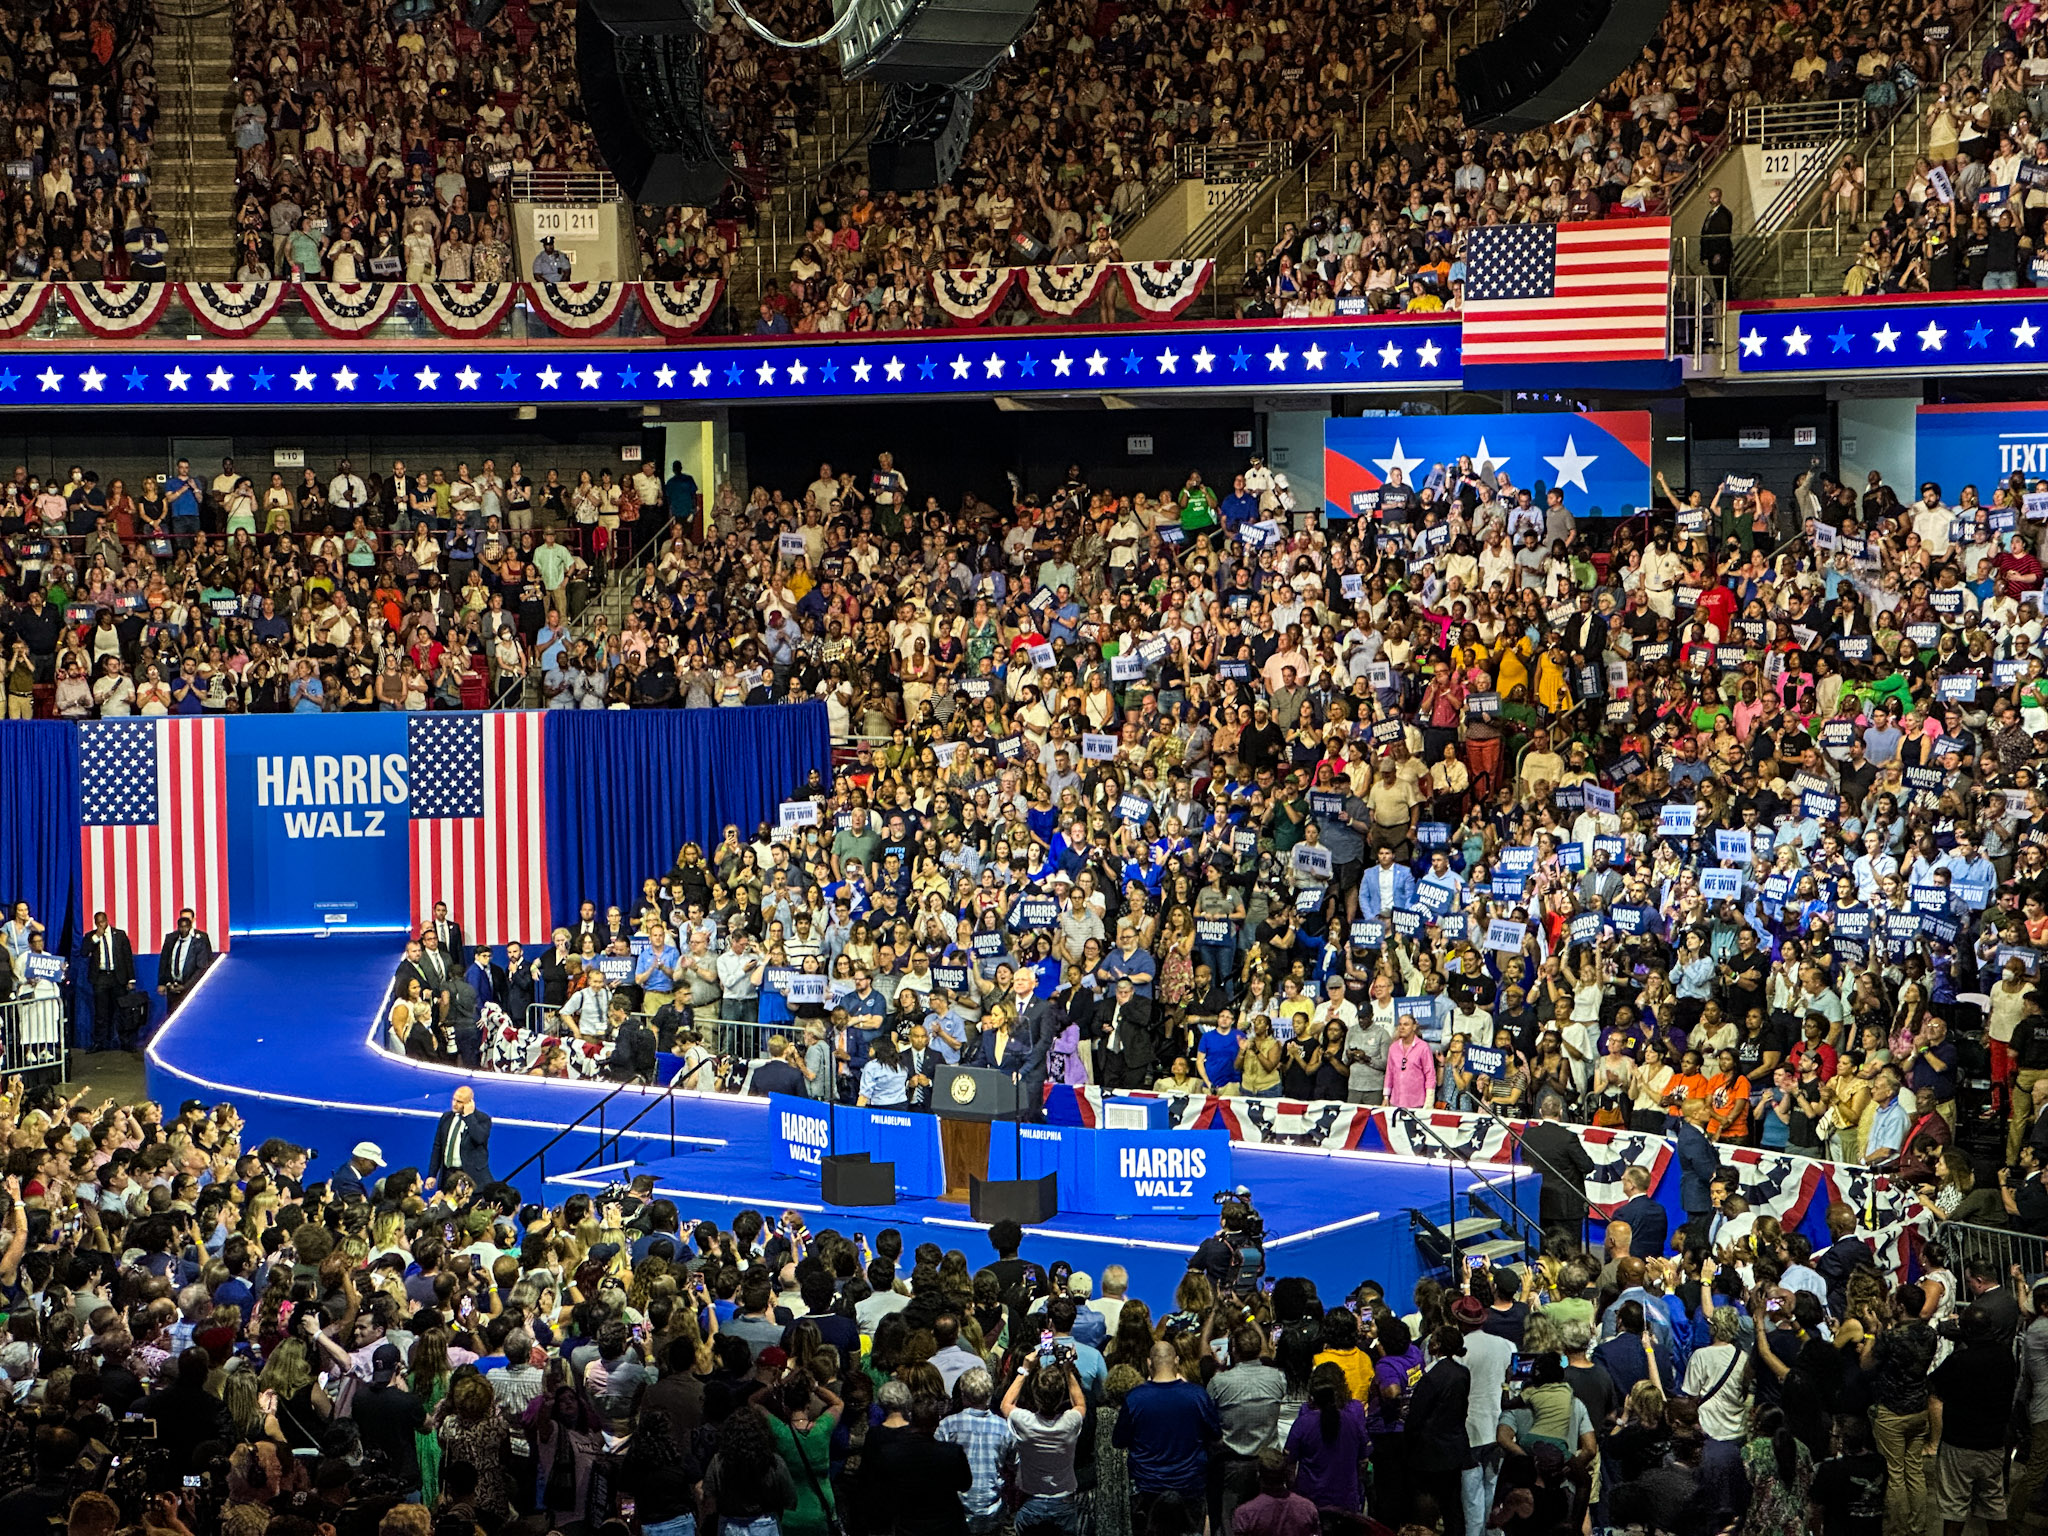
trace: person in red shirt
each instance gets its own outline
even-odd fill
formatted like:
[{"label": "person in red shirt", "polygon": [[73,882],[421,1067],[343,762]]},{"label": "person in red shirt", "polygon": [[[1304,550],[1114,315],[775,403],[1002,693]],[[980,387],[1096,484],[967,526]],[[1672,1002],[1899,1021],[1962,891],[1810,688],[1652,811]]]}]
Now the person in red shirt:
[{"label": "person in red shirt", "polygon": [[1809,1013],[1802,1023],[1803,1038],[1790,1052],[1787,1063],[1796,1070],[1809,1054],[1817,1060],[1819,1067],[1819,1079],[1823,1082],[1830,1080],[1838,1070],[1839,1060],[1837,1050],[1825,1040],[1828,1024],[1825,1016],[1817,1013]]},{"label": "person in red shirt", "polygon": [[1994,564],[2001,591],[2016,597],[2042,586],[2044,572],[2042,562],[2028,550],[2022,537],[2016,533],[2009,538],[2007,550],[1995,556]]}]

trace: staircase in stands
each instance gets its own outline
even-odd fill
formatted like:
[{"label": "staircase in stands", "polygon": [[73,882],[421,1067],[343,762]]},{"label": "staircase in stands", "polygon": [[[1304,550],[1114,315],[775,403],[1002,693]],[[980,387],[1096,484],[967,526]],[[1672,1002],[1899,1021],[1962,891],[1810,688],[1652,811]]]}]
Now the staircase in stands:
[{"label": "staircase in stands", "polygon": [[235,98],[232,12],[226,4],[160,9],[156,54],[158,114],[153,156],[153,201],[172,248],[171,271],[176,277],[221,280],[232,278],[236,265],[233,229],[236,186],[236,160],[229,133],[229,119]]}]

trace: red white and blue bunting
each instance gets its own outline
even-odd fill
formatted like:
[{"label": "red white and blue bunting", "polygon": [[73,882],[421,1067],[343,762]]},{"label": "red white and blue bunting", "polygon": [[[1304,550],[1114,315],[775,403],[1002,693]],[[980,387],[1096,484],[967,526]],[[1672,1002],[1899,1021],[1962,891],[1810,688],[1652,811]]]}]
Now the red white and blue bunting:
[{"label": "red white and blue bunting", "polygon": [[1146,319],[1165,320],[1176,318],[1194,303],[1206,286],[1213,272],[1213,261],[1205,260],[1167,261],[1121,264],[1116,269],[1126,296],[1135,310]]},{"label": "red white and blue bunting", "polygon": [[1107,263],[1090,266],[1033,267],[1022,269],[1021,280],[1026,299],[1037,313],[1048,318],[1069,318],[1096,300],[1112,269]]},{"label": "red white and blue bunting", "polygon": [[186,311],[209,333],[231,338],[252,335],[276,315],[292,290],[282,283],[214,282],[187,281],[179,285],[179,297]]},{"label": "red white and blue bunting", "polygon": [[571,337],[587,337],[606,331],[616,321],[635,285],[611,280],[560,284],[533,283],[526,289],[531,308],[558,334]]},{"label": "red white and blue bunting", "polygon": [[956,325],[978,325],[996,311],[1017,276],[1019,268],[994,268],[938,269],[930,274],[930,290],[939,309]]},{"label": "red white and blue bunting", "polygon": [[502,324],[519,295],[519,285],[511,282],[433,282],[416,284],[413,291],[419,307],[438,331],[451,338],[464,339],[487,334]]},{"label": "red white and blue bunting", "polygon": [[12,338],[26,332],[39,320],[53,295],[54,285],[38,282],[0,282],[0,339]]},{"label": "red white and blue bunting", "polygon": [[297,285],[301,302],[320,327],[330,335],[340,338],[352,338],[366,335],[386,320],[409,290],[402,284],[349,284],[309,281]]},{"label": "red white and blue bunting", "polygon": [[721,278],[702,278],[684,281],[647,281],[639,285],[640,307],[650,323],[666,337],[680,339],[696,333],[710,317],[722,296],[725,281]]},{"label": "red white and blue bunting", "polygon": [[61,284],[68,307],[83,326],[96,337],[112,339],[136,336],[150,329],[162,315],[174,293],[173,285],[165,283],[103,281]]}]

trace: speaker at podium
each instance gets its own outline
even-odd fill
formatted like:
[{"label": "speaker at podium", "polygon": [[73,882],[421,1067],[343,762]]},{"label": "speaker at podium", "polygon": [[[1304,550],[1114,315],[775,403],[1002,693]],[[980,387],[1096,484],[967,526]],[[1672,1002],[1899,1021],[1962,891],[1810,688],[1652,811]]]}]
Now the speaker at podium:
[{"label": "speaker at podium", "polygon": [[1047,1220],[1057,1214],[1057,1174],[1036,1179],[990,1178],[990,1125],[1001,1119],[1022,1124],[1028,1106],[1021,1088],[1008,1073],[986,1068],[947,1065],[940,1068],[934,1083],[934,1108],[939,1117],[946,1200],[968,1202],[973,1220],[991,1222],[1008,1219],[1027,1224]]}]

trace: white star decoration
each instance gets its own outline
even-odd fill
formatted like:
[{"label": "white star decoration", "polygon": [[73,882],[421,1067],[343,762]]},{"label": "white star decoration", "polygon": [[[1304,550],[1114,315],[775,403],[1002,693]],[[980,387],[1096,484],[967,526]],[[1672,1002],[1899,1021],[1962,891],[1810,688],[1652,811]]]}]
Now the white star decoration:
[{"label": "white star decoration", "polygon": [[1063,351],[1052,359],[1055,377],[1070,377],[1073,358]]},{"label": "white star decoration", "polygon": [[904,376],[905,366],[897,356],[893,355],[884,366],[885,378],[887,382],[901,382]]},{"label": "white star decoration", "polygon": [[1402,348],[1390,341],[1380,349],[1379,356],[1383,366],[1391,368],[1398,366]]},{"label": "white star decoration", "polygon": [[1269,371],[1284,371],[1288,353],[1276,344],[1265,356],[1269,366]]},{"label": "white star decoration", "polygon": [[1584,471],[1598,460],[1598,454],[1580,454],[1575,448],[1575,436],[1569,434],[1563,453],[1557,456],[1538,455],[1553,467],[1556,477],[1554,483],[1556,487],[1574,486],[1582,492],[1590,492],[1584,477]]},{"label": "white star decoration", "polygon": [[289,375],[298,391],[310,391],[316,378],[315,374],[309,369],[303,366]]},{"label": "white star decoration", "polygon": [[1432,341],[1426,341],[1418,350],[1419,362],[1422,367],[1435,367],[1442,351],[1440,347]]},{"label": "white star decoration", "polygon": [[1487,473],[1498,473],[1504,470],[1509,460],[1509,456],[1493,457],[1483,434],[1473,456],[1474,464],[1483,470],[1490,462],[1491,470]]},{"label": "white star decoration", "polygon": [[774,364],[763,361],[756,370],[757,381],[764,386],[773,383],[775,376]]},{"label": "white star decoration", "polygon": [[583,388],[587,390],[597,389],[601,381],[601,372],[594,366],[587,366],[577,372],[578,380]]},{"label": "white star decoration", "polygon": [[1098,349],[1090,354],[1085,360],[1087,362],[1090,376],[1099,376],[1105,374],[1108,358]]},{"label": "white star decoration", "polygon": [[1917,334],[1923,351],[1931,350],[1940,351],[1946,332],[1935,321],[1930,321],[1928,325]]},{"label": "white star decoration", "polygon": [[1740,337],[1742,356],[1762,357],[1766,338],[1760,331],[1751,330]]},{"label": "white star decoration", "polygon": [[106,375],[95,367],[89,367],[80,376],[82,387],[87,392],[102,392],[102,388]]},{"label": "white star decoration", "polygon": [[787,370],[790,382],[794,384],[801,384],[806,381],[808,370],[805,364],[799,360],[791,363]]},{"label": "white star decoration", "polygon": [[992,354],[984,361],[987,377],[992,378],[997,378],[1001,377],[1004,365],[1004,359],[998,355]]},{"label": "white star decoration", "polygon": [[560,371],[550,366],[542,369],[538,375],[539,382],[543,388],[552,390],[558,386],[561,376]]},{"label": "white star decoration", "polygon": [[48,367],[37,376],[45,393],[57,390],[63,380],[63,375],[52,367]]},{"label": "white star decoration", "polygon": [[957,355],[950,365],[953,378],[957,380],[965,379],[969,376],[970,364],[963,354]]},{"label": "white star decoration", "polygon": [[2020,324],[2011,328],[2015,346],[2032,348],[2041,327],[2024,318]]},{"label": "white star decoration", "polygon": [[711,376],[711,371],[700,361],[689,371],[689,376],[694,387],[701,388],[707,387]]},{"label": "white star decoration", "polygon": [[678,372],[671,366],[664,365],[656,369],[655,376],[657,386],[664,389],[673,387]]},{"label": "white star decoration", "polygon": [[1193,355],[1197,373],[1212,373],[1215,355],[1205,347]]},{"label": "white star decoration", "polygon": [[1787,355],[1805,356],[1811,337],[1800,328],[1796,327],[1784,337]]},{"label": "white star decoration", "polygon": [[1901,334],[1887,323],[1883,328],[1872,334],[1878,351],[1892,352],[1896,350],[1896,342]]},{"label": "white star decoration", "polygon": [[414,375],[419,388],[423,391],[431,392],[437,390],[440,374],[429,366],[422,366]]},{"label": "white star decoration", "polygon": [[344,366],[333,374],[333,378],[336,388],[341,391],[353,392],[358,375],[352,370]]},{"label": "white star decoration", "polygon": [[481,376],[473,367],[466,366],[456,374],[459,388],[463,390],[472,391],[476,390]]},{"label": "white star decoration", "polygon": [[1327,354],[1318,346],[1313,345],[1303,353],[1303,360],[1306,368],[1312,370],[1320,370]]},{"label": "white star decoration", "polygon": [[1382,480],[1390,480],[1394,470],[1399,469],[1405,478],[1411,478],[1415,469],[1422,461],[1420,456],[1405,456],[1401,440],[1398,435],[1389,457],[1371,460],[1380,468]]},{"label": "white star decoration", "polygon": [[229,388],[232,381],[232,374],[225,368],[219,365],[206,376],[213,392],[224,392]]},{"label": "white star decoration", "polygon": [[171,390],[181,392],[185,391],[189,382],[190,375],[180,368],[175,368],[165,375],[167,385]]},{"label": "white star decoration", "polygon": [[1159,370],[1163,374],[1171,374],[1176,373],[1179,359],[1170,347],[1157,354],[1156,360]]},{"label": "white star decoration", "polygon": [[855,382],[866,383],[872,371],[872,365],[864,358],[860,358],[855,362],[851,371]]}]

